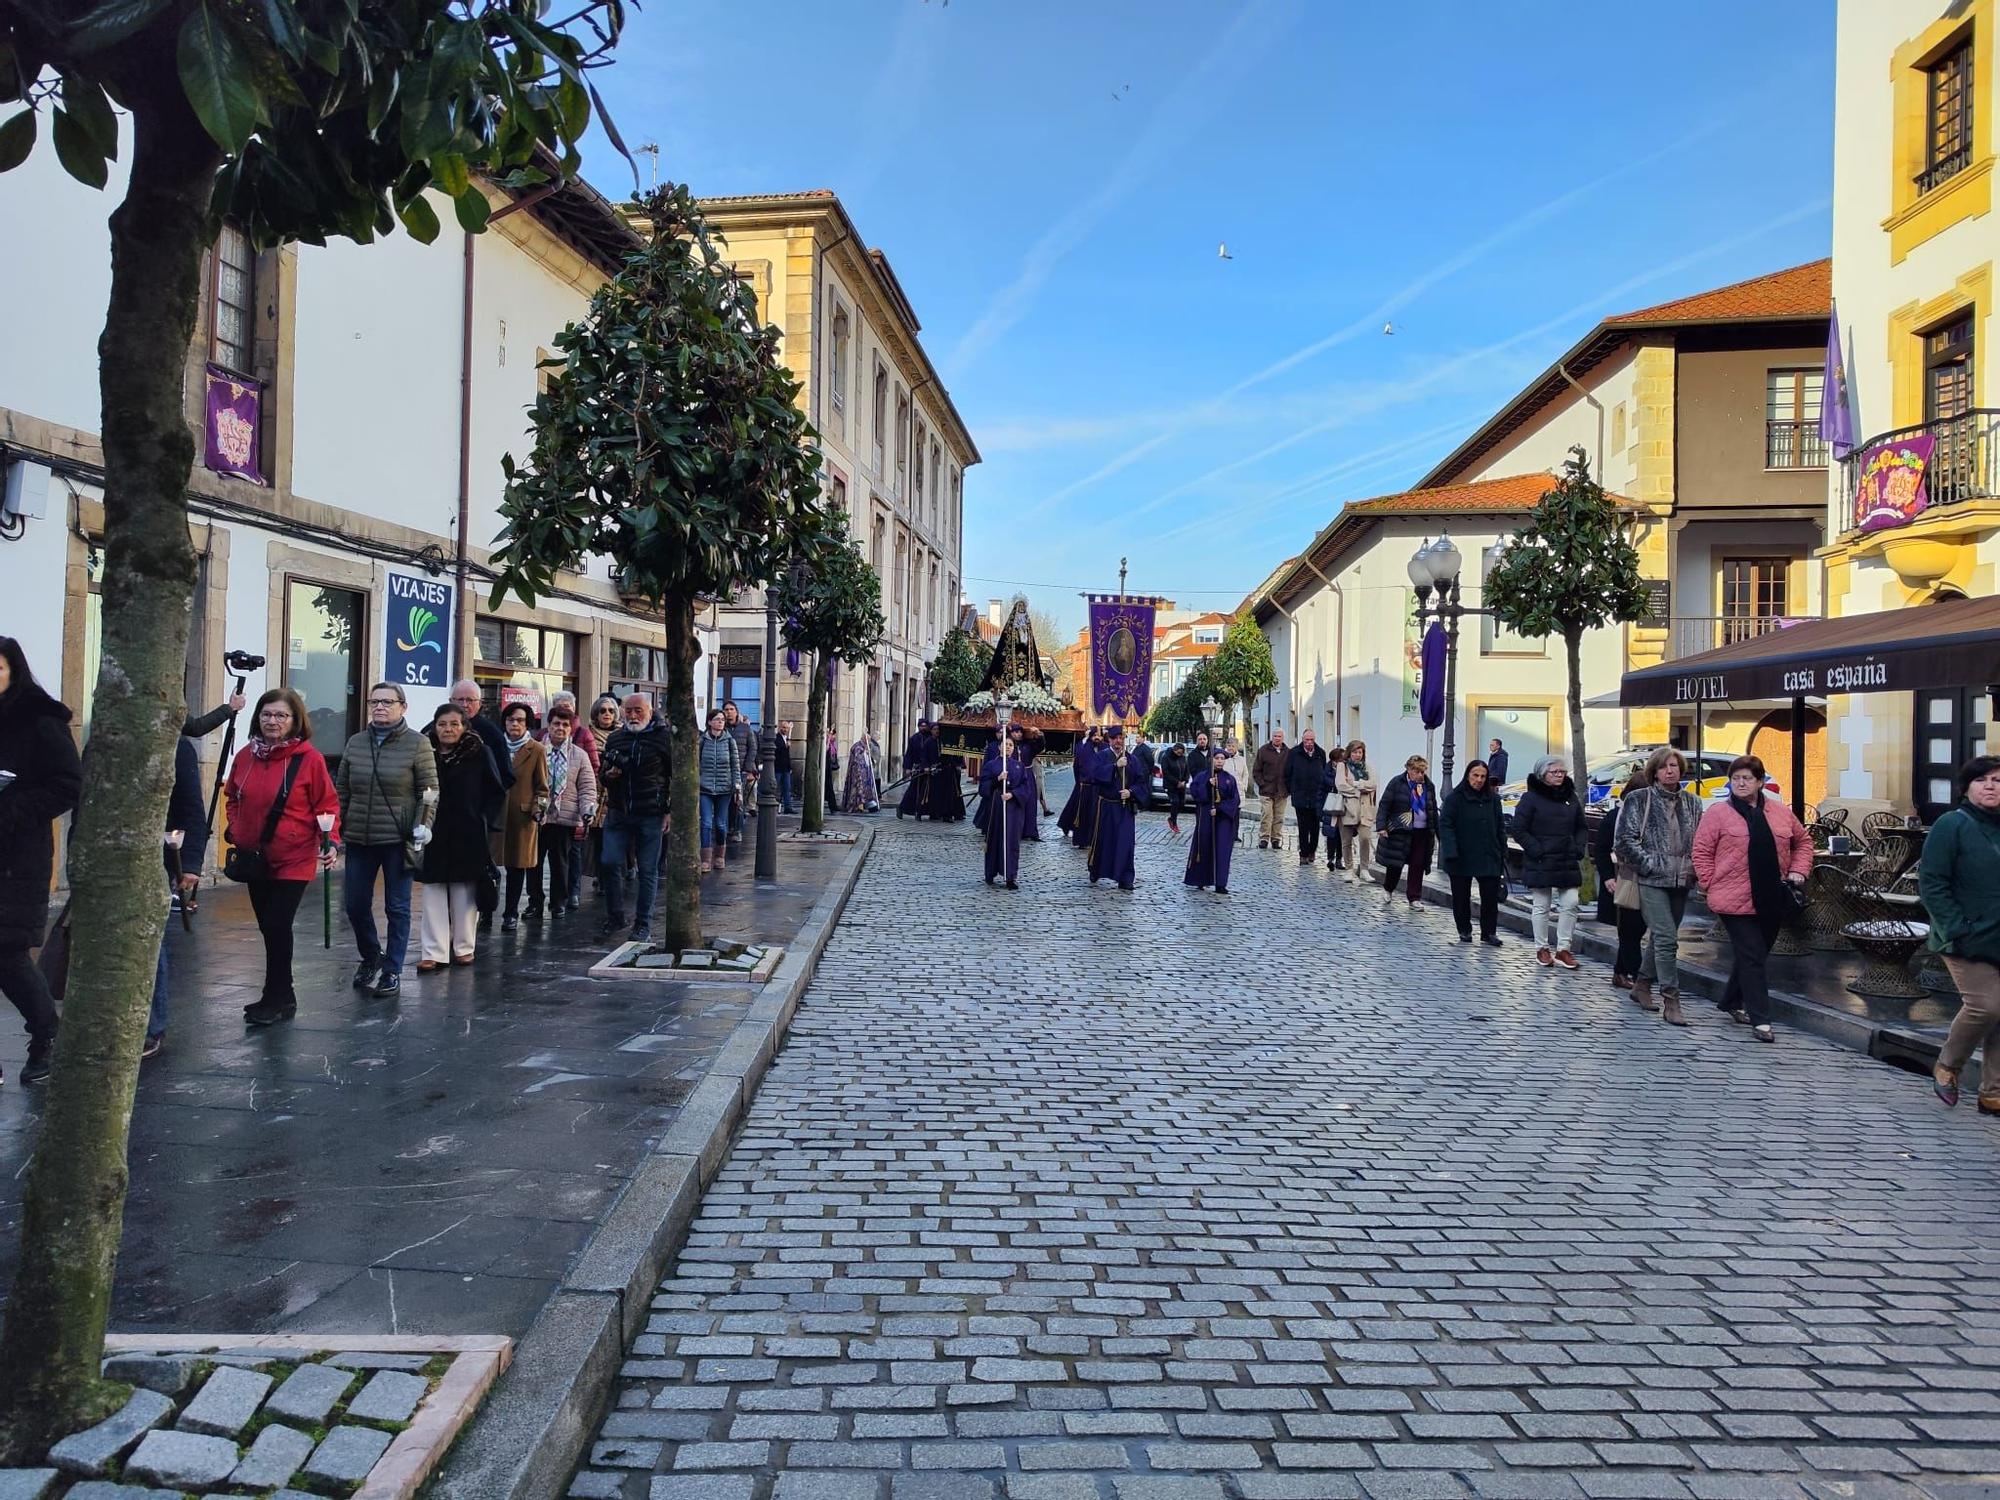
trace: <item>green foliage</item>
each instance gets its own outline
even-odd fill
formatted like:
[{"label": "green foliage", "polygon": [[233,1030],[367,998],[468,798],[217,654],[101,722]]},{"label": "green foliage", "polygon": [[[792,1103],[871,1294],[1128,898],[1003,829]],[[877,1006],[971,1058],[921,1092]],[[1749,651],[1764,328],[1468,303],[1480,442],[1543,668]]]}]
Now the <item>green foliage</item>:
[{"label": "green foliage", "polygon": [[790,560],[798,534],[821,528],[818,451],[797,403],[798,384],[779,360],[779,330],[754,323],[754,299],[720,256],[685,185],[664,184],[639,205],[651,224],[650,239],[593,298],[586,316],[554,337],[563,363],[532,409],[534,445],[525,463],[503,460],[507,483],[493,563],[499,571],[494,601],[513,593],[530,603],[592,554],[614,558],[626,591],[661,601],[723,595],[774,579]]},{"label": "green foliage", "polygon": [[955,708],[961,706],[980,689],[993,653],[992,646],[958,626],[953,626],[945,635],[929,671],[930,692],[932,701]]},{"label": "green foliage", "polygon": [[1269,641],[1257,624],[1253,611],[1245,610],[1232,621],[1218,650],[1208,663],[1210,686],[1219,703],[1241,703],[1247,716],[1255,700],[1276,686],[1277,678]]},{"label": "green foliage", "polygon": [[1196,733],[1207,727],[1202,708],[1204,701],[1218,693],[1212,673],[1212,658],[1199,664],[1173,693],[1152,706],[1145,721],[1146,732],[1157,739],[1191,741]]},{"label": "green foliage", "polygon": [[1483,587],[1483,602],[1513,631],[1531,637],[1576,634],[1616,622],[1640,619],[1646,603],[1638,556],[1613,505],[1590,475],[1585,450],[1573,446],[1559,481],[1540,498],[1527,526],[1512,535],[1499,563],[1488,571]]},{"label": "green foliage", "polygon": [[624,23],[624,0],[582,0],[566,20],[551,25],[537,0],[120,0],[64,6],[49,0],[0,0],[0,102],[26,106],[0,124],[0,172],[21,164],[38,140],[37,116],[52,112],[51,139],[61,165],[76,180],[101,189],[120,148],[113,104],[155,97],[164,59],[188,109],[223,158],[215,186],[213,213],[237,221],[258,245],[341,236],[365,243],[401,224],[425,242],[440,232],[436,214],[422,195],[433,188],[451,197],[461,228],[483,230],[489,206],[474,173],[514,188],[546,180],[551,159],[565,177],[580,166],[579,144],[595,108],[613,144],[624,149],[587,76],[615,43]]},{"label": "green foliage", "polygon": [[885,631],[879,577],[848,533],[847,513],[834,510],[825,517],[825,529],[809,533],[810,543],[771,587],[786,643],[819,664],[832,659],[853,667],[870,663]]}]

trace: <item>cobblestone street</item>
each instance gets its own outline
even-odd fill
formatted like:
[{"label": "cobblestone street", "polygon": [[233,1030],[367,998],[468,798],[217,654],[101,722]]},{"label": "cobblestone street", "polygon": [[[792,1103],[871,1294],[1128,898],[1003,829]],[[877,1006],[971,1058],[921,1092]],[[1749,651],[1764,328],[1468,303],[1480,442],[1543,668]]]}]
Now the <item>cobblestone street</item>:
[{"label": "cobblestone street", "polygon": [[571,1494],[659,1500],[1316,1500],[1320,1497],[1965,1497],[2000,1493],[2000,1261],[1993,1198],[1996,1128],[1968,1107],[1943,1111],[1921,1079],[1795,1033],[1766,1048],[1704,1006],[1682,1032],[1638,1012],[1595,971],[1540,972],[1522,945],[1459,947],[1445,913],[1410,914],[1293,857],[1242,849],[1227,899],[1182,887],[1183,850],[1156,816],[1143,822],[1137,894],[1086,886],[1077,850],[1027,844],[1020,894],[983,887],[974,834],[886,819],[852,904],[625,1369],[615,1405]]}]

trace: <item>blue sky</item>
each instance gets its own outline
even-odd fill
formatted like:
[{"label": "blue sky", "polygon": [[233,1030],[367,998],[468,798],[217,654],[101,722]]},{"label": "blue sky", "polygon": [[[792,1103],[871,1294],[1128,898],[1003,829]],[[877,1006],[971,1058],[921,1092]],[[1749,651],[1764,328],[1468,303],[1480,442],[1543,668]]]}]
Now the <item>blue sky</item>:
[{"label": "blue sky", "polygon": [[[1602,316],[1824,256],[1830,239],[1832,7],[1821,0],[1679,0],[1670,6],[1563,3],[1384,5],[1354,0],[770,0],[759,6],[650,0],[600,83],[627,143],[658,141],[662,173],[707,194],[833,188],[868,241],[888,254],[923,323],[926,344],[985,458],[966,483],[965,588],[975,600],[1025,589],[1072,630],[1083,621],[1078,589],[1115,587],[1120,555],[1131,558],[1131,585],[1201,608],[1227,608],[1329,519],[1342,501],[1403,489]],[[599,144],[586,171],[613,193],[630,174]]]}]

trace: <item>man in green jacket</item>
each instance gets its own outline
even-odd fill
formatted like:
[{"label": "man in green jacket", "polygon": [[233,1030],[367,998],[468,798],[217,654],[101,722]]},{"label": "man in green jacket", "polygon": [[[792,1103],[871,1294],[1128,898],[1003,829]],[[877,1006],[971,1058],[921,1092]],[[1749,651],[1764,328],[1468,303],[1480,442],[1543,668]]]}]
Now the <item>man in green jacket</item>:
[{"label": "man in green jacket", "polygon": [[[438,782],[434,752],[429,739],[406,724],[406,699],[399,685],[379,681],[368,692],[369,725],[348,740],[334,781],[340,804],[345,857],[344,902],[360,953],[352,985],[383,997],[397,994],[409,938],[413,868],[406,856],[406,844],[420,850],[428,841],[436,810]],[[386,944],[379,939],[372,910],[377,876],[382,878],[387,929]]]},{"label": "man in green jacket", "polygon": [[1924,843],[1919,891],[1930,923],[1929,946],[1941,954],[1963,1001],[1934,1066],[1934,1087],[1947,1106],[1957,1103],[1959,1073],[1976,1047],[1985,1047],[1978,1105],[1982,1113],[2000,1114],[2000,757],[1984,755],[1971,759],[1960,773],[1963,801],[1934,824]]}]

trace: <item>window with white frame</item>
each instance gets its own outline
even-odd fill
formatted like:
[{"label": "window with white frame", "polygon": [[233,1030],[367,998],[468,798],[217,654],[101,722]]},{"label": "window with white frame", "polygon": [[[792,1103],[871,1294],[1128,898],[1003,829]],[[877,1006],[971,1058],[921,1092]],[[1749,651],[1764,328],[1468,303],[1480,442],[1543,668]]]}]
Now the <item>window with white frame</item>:
[{"label": "window with white frame", "polygon": [[874,471],[878,476],[884,472],[886,431],[887,432],[889,379],[887,373],[878,360],[874,367],[872,405],[872,447]]},{"label": "window with white frame", "polygon": [[837,427],[844,433],[850,322],[845,308],[836,307],[832,323],[831,356],[832,364],[829,389],[829,404]]}]

